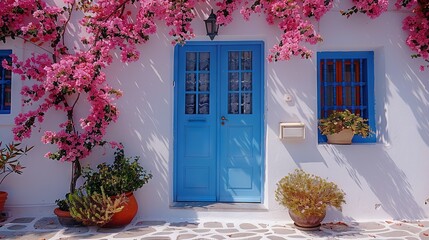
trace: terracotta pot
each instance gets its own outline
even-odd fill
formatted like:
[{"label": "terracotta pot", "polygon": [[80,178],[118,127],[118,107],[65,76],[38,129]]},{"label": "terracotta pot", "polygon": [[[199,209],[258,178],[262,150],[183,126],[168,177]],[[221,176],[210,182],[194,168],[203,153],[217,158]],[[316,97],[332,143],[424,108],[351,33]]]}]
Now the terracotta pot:
[{"label": "terracotta pot", "polygon": [[[138,204],[134,195],[133,192],[127,192],[126,195],[128,199],[128,203],[126,204],[121,212],[115,213],[110,221],[102,227],[114,228],[121,227],[129,224],[134,218],[137,213],[138,209]],[[111,197],[114,198],[116,197]]]},{"label": "terracotta pot", "polygon": [[331,144],[349,145],[352,143],[352,139],[354,135],[354,133],[349,129],[345,129],[338,133],[327,135],[328,143]]},{"label": "terracotta pot", "polygon": [[58,218],[60,224],[65,227],[75,227],[82,226],[82,223],[78,221],[77,221],[71,216],[69,211],[65,211],[58,209],[60,208],[55,208],[54,210],[54,214],[56,214]]},{"label": "terracotta pot", "polygon": [[3,191],[0,191],[0,212],[3,212],[4,210],[5,203],[7,199],[8,195],[8,193]]},{"label": "terracotta pot", "polygon": [[303,217],[294,213],[291,211],[289,211],[289,214],[291,218],[294,222],[294,224],[298,229],[308,231],[319,230],[321,223],[325,217],[326,213],[326,211],[324,212],[322,216],[317,216]]}]

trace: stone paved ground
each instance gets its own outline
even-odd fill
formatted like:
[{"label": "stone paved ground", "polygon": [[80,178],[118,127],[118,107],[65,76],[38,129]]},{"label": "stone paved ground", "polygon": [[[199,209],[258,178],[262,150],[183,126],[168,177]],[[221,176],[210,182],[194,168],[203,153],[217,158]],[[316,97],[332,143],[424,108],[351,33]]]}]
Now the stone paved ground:
[{"label": "stone paved ground", "polygon": [[319,231],[299,231],[291,224],[220,222],[180,222],[148,221],[137,221],[123,228],[113,229],[90,227],[64,228],[60,225],[55,217],[44,217],[38,218],[28,217],[26,218],[13,218],[1,223],[0,232],[0,239],[39,240],[74,240],[81,239],[104,240],[110,239],[115,240],[144,240],[148,239],[157,240],[208,239],[206,240],[239,239],[253,240],[264,239],[272,240],[291,239],[325,239],[329,240],[340,239],[404,239],[408,240],[429,239],[429,221],[408,222],[404,221],[363,222],[346,224],[341,222],[323,224]]}]

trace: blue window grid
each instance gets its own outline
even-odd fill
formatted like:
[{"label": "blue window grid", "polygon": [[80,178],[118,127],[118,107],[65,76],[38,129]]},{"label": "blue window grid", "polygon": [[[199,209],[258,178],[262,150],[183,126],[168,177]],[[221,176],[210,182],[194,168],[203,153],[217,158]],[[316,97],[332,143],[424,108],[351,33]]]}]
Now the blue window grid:
[{"label": "blue window grid", "polygon": [[[374,96],[374,53],[371,51],[361,51],[359,52],[318,52],[317,57],[317,64],[318,114],[318,119],[325,118],[331,112],[335,110],[342,110],[346,109],[358,114],[367,120],[371,130],[375,132],[370,136],[364,138],[357,134],[353,139],[353,142],[366,143],[372,143],[376,142],[375,129],[375,116],[374,109],[375,105]],[[326,137],[319,132],[318,137],[319,143],[323,143],[327,141]],[[347,89],[350,96],[350,101],[347,101]],[[345,79],[348,72],[350,74],[347,82]],[[328,70],[328,64],[333,65]],[[341,91],[337,93],[337,86]],[[348,66],[349,71],[345,71]]]},{"label": "blue window grid", "polygon": [[[195,97],[194,101],[195,105],[194,112],[192,113],[185,113],[188,114],[199,114],[197,115],[205,114],[209,114],[210,110],[209,110],[206,112],[202,112],[201,109],[202,105],[200,97],[204,96],[205,95],[209,96],[210,92],[209,88],[205,91],[200,89],[201,80],[200,79],[200,74],[207,74],[209,79],[208,80],[208,84],[210,84],[210,52],[200,51],[190,51],[186,53],[196,54],[195,55],[195,59],[193,60],[186,59],[187,63],[192,61],[195,66],[194,69],[185,71],[185,74],[194,74],[195,76],[195,86],[194,90],[186,90],[186,94],[188,95],[189,94]],[[209,69],[202,69],[201,64],[201,53],[208,54],[209,57],[207,65],[209,66]],[[210,105],[209,108],[210,109]]]},{"label": "blue window grid", "polygon": [[[238,105],[239,107],[237,112],[227,112],[230,114],[251,114],[251,111],[246,113],[244,110],[244,103],[245,105],[243,98],[244,94],[250,94],[250,97],[251,96],[253,88],[246,90],[243,89],[243,73],[248,73],[252,74],[253,72],[253,68],[248,69],[244,69],[243,67],[243,63],[245,60],[243,56],[244,51],[231,51],[229,52],[234,52],[238,54],[237,64],[238,68],[239,69],[233,69],[235,70],[228,69],[228,73],[236,73],[238,77],[238,87],[236,90],[232,90],[228,88],[228,95],[230,96],[234,94],[238,95]],[[229,101],[228,104],[232,104]],[[227,98],[230,100],[230,97]]]},{"label": "blue window grid", "polygon": [[0,50],[0,114],[10,114],[11,112],[11,89],[12,85],[11,80],[11,72],[3,68],[1,63],[5,58],[7,61],[11,61],[10,53],[11,54],[12,54],[12,50]]}]

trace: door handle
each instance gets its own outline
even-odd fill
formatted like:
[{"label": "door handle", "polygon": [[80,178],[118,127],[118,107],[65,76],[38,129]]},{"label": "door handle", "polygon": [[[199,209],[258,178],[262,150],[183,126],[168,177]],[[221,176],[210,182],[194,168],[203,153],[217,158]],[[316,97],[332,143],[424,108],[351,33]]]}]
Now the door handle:
[{"label": "door handle", "polygon": [[223,121],[227,121],[228,119],[224,116],[222,116],[221,119]]}]

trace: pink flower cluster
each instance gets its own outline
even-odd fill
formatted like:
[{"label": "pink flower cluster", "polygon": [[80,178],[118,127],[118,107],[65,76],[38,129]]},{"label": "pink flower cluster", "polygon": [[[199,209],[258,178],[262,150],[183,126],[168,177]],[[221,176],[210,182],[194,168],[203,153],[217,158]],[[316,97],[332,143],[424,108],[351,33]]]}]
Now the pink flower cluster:
[{"label": "pink flower cluster", "polygon": [[[267,22],[270,24],[278,23],[278,27],[283,33],[279,43],[272,48],[268,57],[269,61],[289,60],[293,56],[300,56],[303,58],[309,58],[313,53],[303,45],[306,43],[315,44],[323,39],[317,34],[313,25],[308,18],[314,17],[318,20],[328,11],[332,8],[333,0],[310,0],[288,1],[274,0],[276,1],[264,0],[257,0],[250,3],[246,1],[240,11],[245,19],[248,19],[252,13],[265,13]],[[229,24],[232,20],[232,12],[239,8],[239,4],[241,4],[241,0],[236,1],[224,0],[216,4],[220,8],[217,12],[217,21],[221,24]]]},{"label": "pink flower cluster", "polygon": [[346,10],[348,11],[341,11],[341,14],[346,16],[349,17],[354,14],[358,12],[363,13],[367,15],[371,18],[376,18],[382,14],[383,12],[387,11],[387,7],[389,6],[389,1],[387,0],[353,0],[353,2],[354,6],[349,9]]},{"label": "pink flower cluster", "polygon": [[[429,63],[429,5],[427,1],[407,0],[398,0],[396,3],[396,7],[399,8],[404,7],[409,8],[413,8],[413,15],[407,16],[403,21],[403,30],[407,31],[409,34],[407,38],[406,43],[415,54],[412,55],[413,58],[421,58],[428,63]],[[421,65],[420,70],[425,70],[425,68],[429,68],[429,64],[425,64],[427,66]]]},{"label": "pink flower cluster", "polygon": [[41,44],[44,42],[49,42],[55,39],[59,40],[59,32],[64,31],[58,26],[57,21],[59,15],[64,13],[64,10],[55,6],[48,6],[43,0],[22,0],[18,1],[14,0],[5,0],[0,2],[0,22],[0,40],[6,41],[6,37],[13,37],[17,36],[22,37],[29,41],[36,42]]},{"label": "pink flower cluster", "polygon": [[375,18],[379,16],[384,12],[387,11],[388,5],[388,0],[353,0],[353,2],[358,11],[366,14],[371,18]]},{"label": "pink flower cluster", "polygon": [[[47,130],[43,136],[42,142],[57,145],[58,151],[47,154],[47,157],[63,161],[74,161],[86,158],[94,146],[106,144],[104,137],[109,124],[117,120],[118,112],[114,102],[122,93],[107,86],[104,70],[113,61],[112,51],[120,50],[122,62],[130,62],[138,60],[140,56],[137,45],[144,44],[157,29],[156,23],[163,21],[169,27],[173,42],[181,44],[195,36],[190,22],[196,17],[194,8],[200,0],[100,0],[96,1],[78,0],[65,0],[62,7],[50,6],[43,0],[2,0],[0,4],[0,40],[19,37],[38,45],[52,54],[33,55],[22,62],[12,55],[12,64],[3,61],[3,66],[20,75],[24,81],[33,81],[33,85],[25,84],[21,92],[24,97],[24,104],[35,104],[36,108],[21,114],[15,119],[16,126],[13,130],[17,140],[30,137],[32,129],[39,123],[43,122],[48,111],[60,111],[66,116],[66,121],[59,123],[60,131]],[[315,31],[314,23],[311,18],[318,20],[332,8],[333,0],[298,0],[294,1],[274,0],[220,0],[216,2],[218,23],[222,25],[229,24],[232,20],[232,13],[239,9],[245,19],[249,19],[252,14],[264,14],[268,23],[277,25],[281,32],[280,40],[270,51],[268,61],[287,60],[294,56],[310,57],[312,53],[305,45],[320,42],[322,37]],[[428,61],[429,35],[428,9],[416,0],[397,0],[396,6],[414,8],[415,15],[407,17],[402,27],[410,33],[407,43],[417,56]],[[88,33],[88,37],[81,40],[85,47],[71,52],[65,44],[65,38],[72,11],[80,11],[83,17],[79,23]],[[348,16],[361,11],[373,19],[388,9],[388,0],[353,0],[354,6],[342,14]],[[74,119],[75,106],[86,106],[78,101],[86,101],[88,108],[88,114],[80,119]]]},{"label": "pink flower cluster", "polygon": [[[68,5],[61,9],[49,6],[40,0],[32,1],[8,1],[0,3],[2,17],[0,39],[5,41],[7,37],[19,37],[45,47],[52,47],[51,57],[46,54],[38,55],[34,54],[24,61],[19,61],[16,56],[12,55],[12,64],[3,61],[3,66],[20,75],[23,81],[34,81],[32,85],[25,84],[20,93],[24,96],[23,104],[31,105],[36,104],[36,108],[20,114],[15,119],[15,126],[13,130],[16,141],[31,137],[32,130],[37,124],[43,122],[48,111],[53,110],[63,112],[67,119],[64,123],[59,123],[60,131],[46,130],[42,138],[42,142],[57,145],[58,151],[46,154],[48,158],[64,161],[74,161],[83,159],[90,153],[93,147],[107,143],[103,138],[110,123],[117,120],[118,112],[112,101],[121,96],[121,92],[110,88],[106,83],[106,76],[101,70],[111,64],[112,58],[110,51],[118,47],[123,47],[128,51],[126,60],[135,60],[139,56],[137,52],[121,41],[121,36],[108,39],[99,37],[105,33],[93,32],[101,35],[91,37],[92,46],[88,50],[69,53],[67,47],[63,45],[64,35],[62,34],[67,26],[71,12],[75,10],[75,2],[68,0],[64,2]],[[74,112],[77,102],[82,99],[86,99],[89,107],[89,114],[78,121],[74,120]],[[108,26],[121,23],[112,15],[107,18],[112,20],[103,22]],[[93,15],[92,10],[98,6],[89,7],[79,2],[81,8]],[[108,32],[113,36],[118,32]],[[103,5],[103,0],[98,2]]]}]

